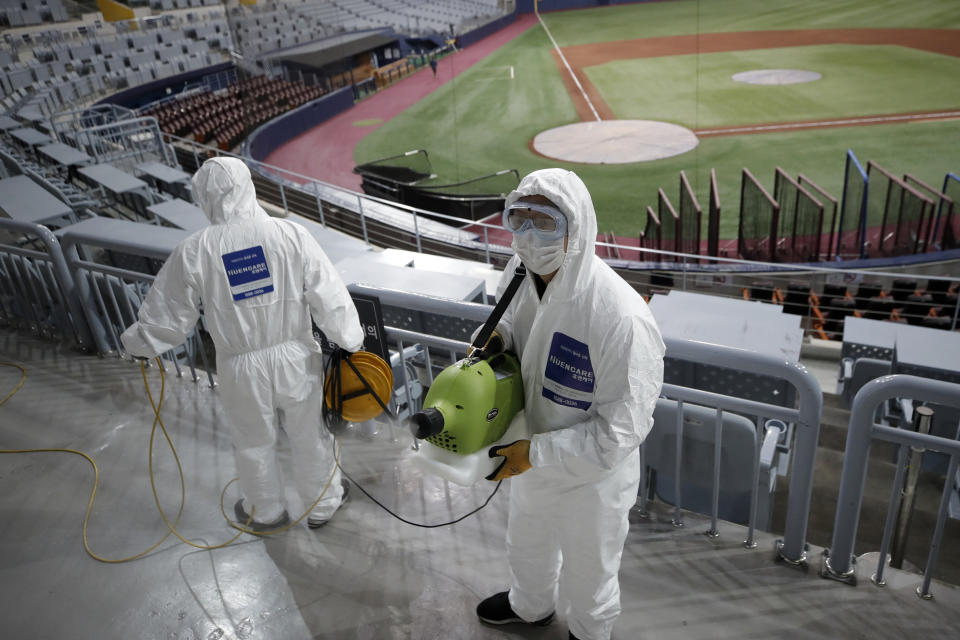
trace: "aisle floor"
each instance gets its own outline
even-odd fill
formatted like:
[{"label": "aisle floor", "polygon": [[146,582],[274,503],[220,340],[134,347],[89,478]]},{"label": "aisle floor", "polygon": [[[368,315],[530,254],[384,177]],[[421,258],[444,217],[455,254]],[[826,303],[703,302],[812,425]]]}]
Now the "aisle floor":
[{"label": "aisle floor", "polygon": [[[350,501],[328,526],[313,532],[301,524],[283,535],[263,539],[244,535],[225,548],[210,551],[194,548],[170,536],[143,558],[125,563],[103,563],[84,552],[82,525],[94,478],[92,466],[75,454],[45,452],[4,455],[0,471],[0,590],[5,638],[196,638],[465,639],[521,638],[563,640],[568,637],[564,614],[545,629],[483,626],[473,614],[479,600],[505,587],[508,575],[504,555],[507,497],[505,486],[481,512],[451,527],[420,529],[394,519],[354,487]],[[672,510],[653,503],[649,518],[633,512],[621,570],[623,611],[613,637],[627,639],[899,637],[952,638],[960,626],[960,589],[934,582],[934,600],[922,602],[914,592],[921,576],[889,569],[887,588],[877,588],[868,579],[874,568],[866,559],[857,564],[861,584],[855,588],[817,577],[820,548],[810,549],[812,565],[808,573],[773,562],[775,535],[760,533],[756,550],[744,549],[745,527],[721,523],[719,538],[706,538],[707,518],[688,513],[683,529],[671,525]],[[149,479],[148,458],[152,416],[137,363],[83,355],[0,328],[0,361],[20,363],[28,373],[23,387],[0,408],[0,449],[69,448],[90,454],[99,469],[99,486],[85,535],[92,551],[111,560],[133,555],[159,541],[166,530],[155,505]],[[172,374],[167,378],[161,415],[183,465],[187,501],[177,529],[196,544],[220,544],[236,535],[220,513],[220,493],[235,475],[230,438],[215,389]],[[377,424],[351,429],[342,439],[342,466],[362,487],[405,518],[424,523],[448,521],[482,504],[493,487],[485,482],[466,489],[423,474],[413,465],[410,435],[401,428]],[[161,505],[175,515],[180,493],[175,462],[159,431],[154,442],[154,465]],[[0,400],[18,384],[21,372],[4,365],[0,369]],[[147,372],[155,397],[160,397],[159,371],[154,367]],[[224,502],[229,514],[236,496],[236,484],[227,488]],[[299,506],[290,494],[291,512]]]}]

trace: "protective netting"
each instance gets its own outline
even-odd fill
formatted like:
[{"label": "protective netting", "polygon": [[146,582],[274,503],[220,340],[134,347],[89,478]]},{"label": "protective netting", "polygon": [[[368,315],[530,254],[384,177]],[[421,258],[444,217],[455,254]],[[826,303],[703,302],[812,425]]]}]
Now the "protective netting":
[{"label": "protective netting", "polygon": [[936,251],[943,249],[943,235],[944,227],[941,223],[945,217],[949,218],[955,203],[951,198],[917,177],[908,173],[903,176],[904,183],[931,201],[932,205],[928,209],[922,225],[919,229],[919,236],[917,246],[917,252]]},{"label": "protective netting", "polygon": [[[657,211],[661,227],[661,245],[664,250],[676,252],[680,251],[679,244],[682,234],[682,230],[679,216],[663,189],[659,187],[658,192],[658,207]],[[663,259],[668,260],[675,260],[673,257],[664,256]]]},{"label": "protective netting", "polygon": [[821,229],[821,237],[819,245],[820,259],[827,261],[832,260],[837,231],[838,203],[836,199],[803,174],[799,174],[798,183],[808,191],[823,207]]},{"label": "protective netting", "polygon": [[680,176],[680,189],[679,204],[680,230],[681,234],[678,240],[678,252],[689,254],[700,254],[701,223],[702,211],[685,173],[681,169]]},{"label": "protective netting", "polygon": [[[640,239],[640,245],[644,248],[660,250],[662,248],[661,227],[660,220],[656,212],[649,205],[646,210],[646,223]],[[648,257],[645,259],[655,259],[659,260],[659,257]]]},{"label": "protective netting", "polygon": [[921,250],[923,245],[921,241],[925,220],[933,208],[933,201],[919,193],[903,181],[875,163],[868,161],[868,168],[867,236],[868,256],[891,256],[912,255]]},{"label": "protective netting", "polygon": [[960,177],[953,174],[947,174],[942,192],[951,199],[951,206],[949,210],[942,211],[939,224],[942,229],[941,236],[944,250],[960,247]]},{"label": "protective netting", "polygon": [[778,260],[788,262],[813,262],[819,259],[823,213],[823,206],[818,199],[777,166],[775,174],[774,196],[780,207],[779,226],[777,234],[777,243],[776,256]]},{"label": "protective netting", "polygon": [[709,256],[717,256],[719,251],[720,220],[721,206],[715,169],[711,169],[710,176],[710,188],[708,210],[708,229],[707,252]]},{"label": "protective netting", "polygon": [[845,163],[844,184],[843,195],[841,201],[840,219],[836,229],[836,241],[833,255],[842,259],[853,259],[861,257],[863,249],[863,243],[862,232],[864,228],[864,220],[867,192],[868,176],[852,151],[848,150]]},{"label": "protective netting", "polygon": [[934,207],[934,202],[910,187],[900,182],[902,192],[901,205],[897,221],[896,231],[894,236],[893,255],[908,255],[923,252],[926,244],[924,240],[928,217],[931,218]]},{"label": "protective netting", "polygon": [[867,256],[874,257],[885,255],[896,255],[888,250],[893,243],[902,196],[902,190],[890,173],[872,161],[868,161],[867,166],[868,181],[865,226],[865,251]]},{"label": "protective netting", "polygon": [[797,184],[778,166],[775,170],[774,189],[774,198],[780,207],[779,222],[776,231],[776,255],[778,259],[785,261],[795,261],[793,253],[793,245],[795,229],[799,189]]},{"label": "protective netting", "polygon": [[738,235],[738,251],[745,260],[773,261],[775,257],[775,238],[779,220],[779,207],[776,202],[748,170],[744,167],[742,175],[741,188],[740,221]]}]

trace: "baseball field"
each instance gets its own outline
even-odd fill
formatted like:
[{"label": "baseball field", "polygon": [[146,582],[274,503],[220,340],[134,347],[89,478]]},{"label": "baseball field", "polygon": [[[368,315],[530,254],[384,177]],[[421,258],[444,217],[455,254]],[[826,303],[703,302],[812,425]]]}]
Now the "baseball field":
[{"label": "baseball field", "polygon": [[[414,149],[427,149],[438,184],[457,182],[503,169],[516,169],[521,175],[541,167],[560,166],[576,171],[589,187],[596,205],[600,231],[636,238],[644,226],[646,206],[655,205],[659,187],[676,203],[680,170],[686,173],[701,204],[707,201],[710,169],[716,170],[722,208],[721,237],[736,236],[741,171],[746,167],[772,192],[775,167],[806,176],[839,200],[842,191],[845,154],[849,148],[865,163],[870,159],[896,175],[907,173],[938,187],[948,172],[960,173],[960,7],[956,0],[678,0],[550,12],[548,0],[541,4],[543,26],[535,24],[365,136],[354,149],[354,162],[361,163]],[[556,127],[599,119],[658,121],[682,126],[697,135],[697,146],[681,154],[642,162],[569,162],[543,156],[532,145],[537,134]],[[806,71],[804,82],[753,84],[734,80],[736,73]],[[456,53],[441,60],[441,65],[456,65]]]}]

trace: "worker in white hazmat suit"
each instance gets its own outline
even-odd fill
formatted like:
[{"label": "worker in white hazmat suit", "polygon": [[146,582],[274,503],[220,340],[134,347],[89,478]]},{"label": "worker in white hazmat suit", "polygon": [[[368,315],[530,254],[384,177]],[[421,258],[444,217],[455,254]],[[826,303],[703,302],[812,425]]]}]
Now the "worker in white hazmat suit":
[{"label": "worker in white hazmat suit", "polygon": [[311,317],[328,338],[350,352],[362,348],[363,333],[353,301],[327,256],[306,229],[294,222],[270,217],[257,202],[249,170],[241,160],[216,157],[205,162],[192,178],[193,194],[212,224],[190,235],[176,247],[162,267],[139,312],[139,320],[121,335],[125,350],[137,357],[152,357],[182,343],[197,321],[202,302],[206,326],[216,347],[220,398],[231,425],[241,496],[234,509],[242,525],[253,515],[253,530],[269,530],[290,522],[283,499],[282,474],[275,457],[279,421],[289,438],[298,493],[306,506],[313,503],[330,480],[324,497],[307,516],[312,528],[327,522],[342,503],[345,489],[335,462],[333,435],[320,427],[322,392],[322,355],[312,332]]},{"label": "worker in white hazmat suit", "polygon": [[653,410],[662,385],[664,345],[658,328],[642,297],[595,254],[596,218],[589,191],[575,173],[559,169],[545,169],[528,174],[506,200],[503,223],[513,234],[513,256],[504,271],[498,293],[502,293],[522,260],[528,273],[496,328],[505,348],[519,354],[525,393],[525,416],[533,437],[490,450],[504,459],[492,479],[512,477],[506,543],[511,579],[510,589],[485,599],[476,609],[481,621],[493,624],[520,622],[543,625],[552,621],[556,608],[565,609],[571,640],[608,640],[620,611],[619,566],[628,527],[628,514],[637,497],[640,473],[639,446],[651,429]]}]

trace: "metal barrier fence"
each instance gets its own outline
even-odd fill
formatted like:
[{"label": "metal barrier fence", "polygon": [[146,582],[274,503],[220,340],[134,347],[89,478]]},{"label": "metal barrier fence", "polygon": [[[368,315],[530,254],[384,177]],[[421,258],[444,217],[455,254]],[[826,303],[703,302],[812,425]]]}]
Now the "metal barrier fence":
[{"label": "metal barrier fence", "polygon": [[822,259],[827,262],[832,261],[837,231],[838,204],[836,199],[803,174],[799,174],[797,182],[811,192],[816,200],[823,206],[820,229],[826,236],[825,244],[818,239],[819,246],[817,251],[821,254],[815,260]]},{"label": "metal barrier fence", "polygon": [[92,352],[96,349],[69,269],[56,236],[44,226],[0,218],[0,309],[7,323],[30,330],[34,334],[53,339],[72,338],[81,349]]},{"label": "metal barrier fence", "polygon": [[832,254],[837,258],[866,258],[865,238],[867,219],[866,211],[868,188],[868,175],[852,151],[848,150],[846,156],[844,178],[844,188],[841,200],[840,218],[836,230],[836,244]]},{"label": "metal barrier fence", "polygon": [[[903,177],[904,183],[916,189],[921,193],[936,200],[936,205],[929,213],[922,227],[918,229],[919,235],[918,252],[939,250],[944,246],[941,221],[943,219],[949,220],[953,215],[955,203],[951,198],[920,179],[906,172]],[[938,230],[942,233],[937,235]]]},{"label": "metal barrier fence", "polygon": [[935,237],[942,238],[942,249],[951,249],[960,247],[960,203],[960,178],[951,172],[945,176],[943,188],[940,190],[951,199],[955,206],[949,213],[938,218],[938,229],[934,230]]},{"label": "metal barrier fence", "polygon": [[[806,563],[806,531],[813,485],[813,469],[822,410],[822,392],[814,376],[802,366],[757,353],[704,343],[666,339],[667,356],[673,359],[752,373],[784,380],[796,391],[796,407],[776,405],[673,384],[664,384],[662,395],[681,402],[680,421],[682,426],[683,402],[717,410],[718,427],[726,411],[755,417],[758,435],[763,431],[768,420],[774,419],[792,427],[793,443],[786,443],[793,462],[790,481],[784,537],[776,543],[778,558],[790,564],[801,565]],[[348,288],[353,293],[379,297],[382,309],[387,337],[395,342],[400,353],[409,344],[417,343],[423,346],[423,360],[415,362],[423,377],[415,383],[432,384],[434,373],[465,355],[472,332],[487,319],[492,306],[446,300],[415,294],[353,285]],[[753,481],[746,547],[753,548],[757,517],[759,482],[759,445],[765,440],[760,434],[756,440],[758,448],[754,457]],[[718,464],[713,468],[712,487],[714,498],[712,513],[714,532],[717,528],[720,469]],[[678,430],[677,467],[681,467],[683,428]],[[645,509],[646,495],[642,484],[640,493],[641,507]],[[720,453],[721,441],[719,437],[714,440],[716,455]],[[410,386],[404,377],[403,393],[409,393]],[[675,518],[680,522],[680,509],[678,505]],[[677,496],[681,496],[678,475]]]},{"label": "metal barrier fence", "polygon": [[679,252],[689,254],[700,254],[702,209],[690,185],[685,172],[681,170],[680,174],[679,211],[681,230],[681,236],[677,248]]},{"label": "metal barrier fence", "polygon": [[156,119],[152,117],[140,117],[100,125],[79,130],[74,135],[76,145],[88,153],[99,163],[111,163],[121,167],[133,167],[139,163],[151,160],[159,160],[170,166],[176,166],[176,160],[163,140],[162,134]]},{"label": "metal barrier fence", "polygon": [[721,208],[717,178],[715,169],[711,168],[710,175],[710,184],[708,210],[708,230],[707,253],[711,256],[717,256],[719,251],[720,220]]},{"label": "metal barrier fence", "polygon": [[[932,201],[875,163],[871,161],[867,165],[868,183],[867,224],[870,228],[871,236],[866,238],[866,243],[869,247],[868,253],[873,256],[894,256],[915,254],[921,249],[925,250],[920,238],[926,217],[934,211],[934,205]],[[879,225],[879,234],[875,235],[873,229]]]},{"label": "metal barrier fence", "polygon": [[[683,231],[679,215],[662,188],[658,188],[657,207],[657,212],[660,224],[660,236],[661,248],[665,249],[670,252],[681,252],[680,247],[682,243],[682,233]],[[664,257],[664,259],[670,260],[673,257]]]},{"label": "metal barrier fence", "polygon": [[72,133],[85,129],[137,118],[138,114],[134,111],[125,107],[109,103],[81,107],[71,110],[59,112],[51,116],[47,121],[47,126],[50,132],[60,140],[70,139]]},{"label": "metal barrier fence", "polygon": [[950,495],[960,459],[960,441],[888,426],[874,422],[877,409],[882,403],[895,398],[907,398],[917,402],[930,402],[960,409],[960,384],[908,375],[897,374],[879,378],[865,384],[855,396],[850,417],[833,535],[830,548],[824,551],[820,573],[822,577],[856,585],[854,546],[866,478],[869,450],[873,440],[898,444],[898,465],[893,484],[874,583],[883,585],[883,574],[892,535],[895,516],[899,509],[908,447],[918,447],[948,455],[947,484],[943,492],[922,582],[916,591],[920,597],[929,598],[931,582],[948,512]]},{"label": "metal barrier fence", "polygon": [[778,261],[789,262],[815,262],[819,260],[823,218],[823,204],[806,189],[779,167],[775,167],[774,198],[780,205],[780,212],[776,254]]},{"label": "metal barrier fence", "polygon": [[640,238],[640,247],[643,249],[650,249],[658,251],[662,249],[662,230],[659,217],[652,207],[648,206],[646,210],[646,222]]},{"label": "metal barrier fence", "polygon": [[777,202],[756,179],[748,169],[744,168],[741,181],[740,216],[738,231],[738,248],[740,254],[749,260],[776,262],[776,241],[779,224],[780,207]]}]

